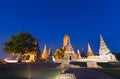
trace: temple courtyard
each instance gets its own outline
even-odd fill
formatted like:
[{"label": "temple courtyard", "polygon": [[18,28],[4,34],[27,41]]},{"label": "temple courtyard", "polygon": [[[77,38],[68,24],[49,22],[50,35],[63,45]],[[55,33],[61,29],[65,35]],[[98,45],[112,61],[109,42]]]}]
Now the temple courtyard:
[{"label": "temple courtyard", "polygon": [[[103,68],[87,68],[85,63],[79,63],[80,68],[73,68],[61,69],[57,68],[60,66],[60,63],[38,63],[36,64],[1,64],[0,67],[0,79],[57,79],[57,77],[58,75],[63,73],[64,70],[64,74],[74,74],[75,78],[74,79],[120,79],[120,74],[119,76],[120,70],[119,66],[114,67],[110,68],[105,68],[109,64],[105,65],[103,64],[105,67]],[[65,78],[68,79],[72,79],[74,78]],[[63,79],[62,77],[61,79]]]}]

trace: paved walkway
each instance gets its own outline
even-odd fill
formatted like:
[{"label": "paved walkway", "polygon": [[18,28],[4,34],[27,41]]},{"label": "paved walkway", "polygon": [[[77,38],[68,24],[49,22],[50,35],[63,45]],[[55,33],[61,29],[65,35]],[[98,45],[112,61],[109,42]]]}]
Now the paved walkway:
[{"label": "paved walkway", "polygon": [[64,72],[67,73],[74,73],[77,79],[117,79],[113,77],[101,72],[96,71],[91,69],[85,68],[74,68],[72,69],[68,69]]}]

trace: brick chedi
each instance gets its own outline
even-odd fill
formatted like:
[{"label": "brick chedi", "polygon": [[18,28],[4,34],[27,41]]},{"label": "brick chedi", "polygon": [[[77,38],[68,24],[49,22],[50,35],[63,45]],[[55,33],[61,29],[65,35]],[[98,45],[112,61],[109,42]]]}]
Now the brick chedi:
[{"label": "brick chedi", "polygon": [[87,56],[94,56],[94,54],[91,48],[89,42],[88,45],[88,51]]},{"label": "brick chedi", "polygon": [[77,50],[77,58],[80,59],[82,58],[79,50]]},{"label": "brick chedi", "polygon": [[48,59],[48,55],[46,46],[45,44],[42,55],[42,59],[47,60]]}]

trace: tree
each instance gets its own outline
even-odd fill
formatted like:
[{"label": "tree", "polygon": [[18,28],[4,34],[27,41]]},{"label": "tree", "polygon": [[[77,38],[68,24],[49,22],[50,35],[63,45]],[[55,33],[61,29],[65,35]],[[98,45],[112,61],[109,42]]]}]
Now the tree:
[{"label": "tree", "polygon": [[10,37],[9,41],[8,41],[3,44],[4,46],[3,50],[8,54],[17,54],[21,55],[27,53],[27,52],[31,52],[35,51],[35,45],[36,47],[35,42],[36,39],[34,38],[33,37],[30,33],[26,32],[20,32],[16,35],[14,35],[10,36]]},{"label": "tree", "polygon": [[35,48],[36,54],[35,61],[38,62],[40,61],[41,52],[39,48],[39,43],[37,38],[35,41]]},{"label": "tree", "polygon": [[62,59],[64,56],[64,51],[61,47],[60,49],[57,49],[55,53],[55,58],[60,59]]}]

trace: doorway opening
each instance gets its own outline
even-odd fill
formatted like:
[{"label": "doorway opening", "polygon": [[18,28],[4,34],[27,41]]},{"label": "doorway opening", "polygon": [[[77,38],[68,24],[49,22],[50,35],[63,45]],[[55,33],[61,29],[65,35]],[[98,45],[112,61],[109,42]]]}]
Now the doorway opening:
[{"label": "doorway opening", "polygon": [[69,60],[72,60],[72,58],[73,57],[69,56]]}]

